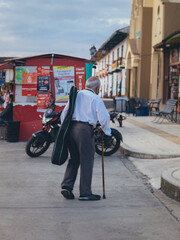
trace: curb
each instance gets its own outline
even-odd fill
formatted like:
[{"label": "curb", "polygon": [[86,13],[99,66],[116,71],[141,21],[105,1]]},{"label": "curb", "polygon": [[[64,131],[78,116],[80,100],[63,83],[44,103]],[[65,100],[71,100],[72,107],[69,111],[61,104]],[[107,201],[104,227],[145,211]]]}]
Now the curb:
[{"label": "curb", "polygon": [[180,202],[180,167],[176,167],[178,168],[171,168],[163,172],[161,176],[161,189],[163,193],[164,193],[171,198],[176,200],[176,201]]},{"label": "curb", "polygon": [[144,152],[140,152],[136,150],[131,148],[125,144],[126,143],[121,142],[120,149],[120,151],[123,155],[132,157],[136,158],[145,159],[161,159],[176,158],[180,157],[180,153],[179,155],[177,154],[160,154],[156,153],[158,154]]}]

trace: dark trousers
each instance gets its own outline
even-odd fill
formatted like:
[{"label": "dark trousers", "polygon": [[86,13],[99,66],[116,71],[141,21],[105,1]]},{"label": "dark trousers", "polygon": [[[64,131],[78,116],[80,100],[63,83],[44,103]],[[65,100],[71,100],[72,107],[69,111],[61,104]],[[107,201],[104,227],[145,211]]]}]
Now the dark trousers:
[{"label": "dark trousers", "polygon": [[81,197],[82,196],[87,196],[92,194],[91,188],[94,159],[95,147],[93,126],[82,123],[76,122],[72,122],[72,125],[70,135],[70,144],[69,149],[70,153],[70,157],[66,170],[62,184],[61,183],[62,188],[66,188],[66,187],[72,190],[73,190],[74,184],[77,176],[79,165],[80,167],[80,183],[79,188]]}]

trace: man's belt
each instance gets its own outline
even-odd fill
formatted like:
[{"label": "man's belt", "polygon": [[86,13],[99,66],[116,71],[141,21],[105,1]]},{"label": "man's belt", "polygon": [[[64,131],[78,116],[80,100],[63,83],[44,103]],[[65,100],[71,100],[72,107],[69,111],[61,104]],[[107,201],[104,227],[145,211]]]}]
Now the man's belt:
[{"label": "man's belt", "polygon": [[91,124],[89,124],[89,122],[78,121],[76,120],[72,120],[72,122],[85,124],[92,127],[94,126]]}]

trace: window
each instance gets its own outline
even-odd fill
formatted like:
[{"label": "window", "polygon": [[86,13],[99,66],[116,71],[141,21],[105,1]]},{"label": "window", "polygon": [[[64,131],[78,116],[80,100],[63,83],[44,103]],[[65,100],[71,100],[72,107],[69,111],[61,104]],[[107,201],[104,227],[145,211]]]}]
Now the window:
[{"label": "window", "polygon": [[117,50],[117,60],[119,57],[119,47]]},{"label": "window", "polygon": [[123,59],[123,55],[124,47],[122,44],[121,49],[121,56]]},{"label": "window", "polygon": [[159,17],[160,11],[160,6],[158,6],[158,8],[157,13]]}]

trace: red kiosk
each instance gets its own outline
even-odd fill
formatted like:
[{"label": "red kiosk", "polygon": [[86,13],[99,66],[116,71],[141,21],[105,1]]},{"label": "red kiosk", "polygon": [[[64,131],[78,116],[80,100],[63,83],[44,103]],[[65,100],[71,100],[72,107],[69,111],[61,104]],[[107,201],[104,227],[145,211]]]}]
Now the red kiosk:
[{"label": "red kiosk", "polygon": [[90,60],[70,56],[55,54],[43,54],[45,55],[40,55],[22,58],[9,59],[7,63],[0,65],[0,70],[9,71],[13,71],[14,75],[12,80],[10,81],[14,83],[14,93],[13,116],[13,120],[17,120],[20,121],[20,129],[19,140],[27,140],[31,136],[33,132],[40,130],[42,126],[39,116],[40,112],[44,112],[49,101],[49,90],[53,93],[56,103],[56,111],[59,111],[63,109],[68,100],[68,96],[71,86],[74,85],[80,90],[85,88],[85,80],[91,76],[92,72],[92,65]]}]

